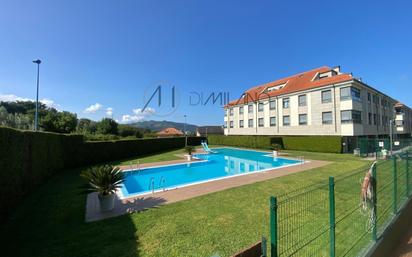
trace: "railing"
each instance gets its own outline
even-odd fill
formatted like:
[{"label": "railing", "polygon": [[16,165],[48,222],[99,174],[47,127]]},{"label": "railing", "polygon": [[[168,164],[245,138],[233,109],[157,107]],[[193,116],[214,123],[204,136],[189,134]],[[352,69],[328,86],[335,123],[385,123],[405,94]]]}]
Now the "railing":
[{"label": "railing", "polygon": [[159,188],[162,188],[163,191],[165,191],[166,185],[166,181],[165,177],[162,176],[159,181]]},{"label": "railing", "polygon": [[152,194],[154,194],[155,189],[154,184],[155,184],[155,180],[154,177],[151,177],[150,179],[149,186],[149,190],[152,190]]},{"label": "railing", "polygon": [[[387,226],[412,195],[412,185],[410,153],[406,151],[387,160],[379,160],[373,168],[357,170],[335,178],[331,177],[322,183],[305,187],[278,197],[270,197],[270,247],[271,257],[290,256],[359,256],[381,237]],[[361,198],[361,187],[364,183],[367,172],[371,176],[366,180],[370,183],[370,187],[364,186],[366,197]]]}]

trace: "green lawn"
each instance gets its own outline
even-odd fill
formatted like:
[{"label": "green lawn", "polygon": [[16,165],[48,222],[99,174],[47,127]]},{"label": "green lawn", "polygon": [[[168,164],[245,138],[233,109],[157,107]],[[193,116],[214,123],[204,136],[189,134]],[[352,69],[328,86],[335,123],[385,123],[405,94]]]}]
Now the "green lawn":
[{"label": "green lawn", "polygon": [[[79,187],[83,182],[78,175],[81,170],[69,170],[56,176],[29,197],[15,212],[12,218],[2,229],[3,240],[2,256],[166,256],[210,256],[214,255],[227,256],[259,240],[263,234],[267,235],[268,225],[268,204],[270,195],[279,195],[299,187],[327,180],[329,176],[340,176],[352,170],[366,167],[370,163],[349,155],[299,152],[289,151],[290,155],[295,156],[303,155],[307,159],[327,160],[333,162],[327,166],[291,175],[226,190],[137,213],[92,223],[84,223],[85,202],[86,196],[79,194]],[[184,150],[178,150],[138,159],[141,163],[146,162],[172,159]],[[127,164],[136,161],[136,158],[116,163]]]}]

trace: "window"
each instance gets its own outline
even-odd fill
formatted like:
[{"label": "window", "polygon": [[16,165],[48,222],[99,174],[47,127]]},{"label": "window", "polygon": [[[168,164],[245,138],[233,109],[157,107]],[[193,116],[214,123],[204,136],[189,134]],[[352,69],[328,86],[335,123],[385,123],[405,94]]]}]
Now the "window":
[{"label": "window", "polygon": [[244,121],[243,120],[239,120],[239,127],[242,128],[244,127]]},{"label": "window", "polygon": [[307,104],[306,99],[306,95],[301,95],[298,97],[299,105],[300,106],[306,106]]},{"label": "window", "polygon": [[283,116],[283,126],[290,126],[290,116]]},{"label": "window", "polygon": [[258,103],[258,111],[261,112],[264,110],[264,104],[262,103]]},{"label": "window", "polygon": [[258,125],[259,127],[263,127],[264,125],[264,119],[263,118],[259,118],[258,121]]},{"label": "window", "polygon": [[375,126],[377,123],[377,115],[375,114],[373,114],[373,122]]},{"label": "window", "polygon": [[321,94],[322,103],[328,103],[332,101],[332,99],[331,90],[324,90],[326,91],[322,91]]},{"label": "window", "polygon": [[307,114],[299,114],[299,125],[307,125]]},{"label": "window", "polygon": [[368,121],[369,125],[372,125],[372,113],[368,113]]},{"label": "window", "polygon": [[323,112],[322,115],[322,124],[332,124],[333,120],[332,117],[332,112]]},{"label": "window", "polygon": [[373,95],[373,103],[377,105],[378,103],[378,97],[375,95]]},{"label": "window", "polygon": [[243,115],[244,111],[244,107],[242,106],[240,107],[239,108],[239,115]]},{"label": "window", "polygon": [[249,105],[248,106],[248,113],[250,113],[248,114],[253,113],[253,105],[251,104]]},{"label": "window", "polygon": [[402,120],[395,120],[395,126],[403,126],[404,125],[404,121]]},{"label": "window", "polygon": [[360,111],[352,110],[347,110],[345,111],[341,111],[341,122],[344,123],[362,123],[361,114],[361,112]]},{"label": "window", "polygon": [[224,128],[225,128],[229,127],[226,125],[229,123],[225,122],[224,124]]},{"label": "window", "polygon": [[283,106],[282,104],[283,108],[284,109],[288,109],[289,108],[290,100],[289,98],[284,98],[283,101]]},{"label": "window", "polygon": [[352,87],[344,87],[340,89],[340,99],[343,100],[351,100],[349,99],[356,100],[360,100],[360,91],[358,88]]},{"label": "window", "polygon": [[371,94],[369,91],[367,94],[367,98],[369,103],[371,102]]},{"label": "window", "polygon": [[230,116],[233,116],[233,108],[230,108]]},{"label": "window", "polygon": [[249,119],[248,122],[248,127],[251,128],[253,127],[253,119]]},{"label": "window", "polygon": [[270,108],[270,110],[275,110],[276,108],[276,101],[274,100],[270,100],[269,104]]},{"label": "window", "polygon": [[230,128],[233,128],[234,124],[234,122],[232,121],[230,121]]},{"label": "window", "polygon": [[270,117],[270,126],[276,126],[276,117]]}]

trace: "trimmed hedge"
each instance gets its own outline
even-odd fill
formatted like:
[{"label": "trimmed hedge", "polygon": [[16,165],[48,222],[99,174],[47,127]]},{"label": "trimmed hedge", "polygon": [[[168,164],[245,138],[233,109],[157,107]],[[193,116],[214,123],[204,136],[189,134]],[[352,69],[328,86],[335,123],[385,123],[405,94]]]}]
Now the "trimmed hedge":
[{"label": "trimmed hedge", "polygon": [[244,147],[255,148],[270,149],[271,144],[280,144],[283,149],[290,150],[294,150],[318,152],[337,153],[342,153],[342,138],[339,136],[281,136],[277,137],[263,136],[233,136],[213,135],[209,135],[208,140],[209,144],[223,145]]},{"label": "trimmed hedge", "polygon": [[272,143],[271,141],[271,137],[265,136],[233,136],[213,135],[209,135],[208,138],[208,144],[212,145],[216,145],[237,146],[242,147],[255,148],[270,149]]},{"label": "trimmed hedge", "polygon": [[342,153],[342,137],[338,136],[285,136],[282,137],[284,148],[290,150],[310,151],[314,152],[337,153]]},{"label": "trimmed hedge", "polygon": [[[58,171],[65,169],[103,162],[107,162],[137,156],[150,154],[184,147],[185,141],[184,137],[172,138],[141,139],[98,142],[85,142],[82,135],[70,135],[42,132],[23,131],[0,126],[0,220],[15,207],[22,198],[36,187]],[[188,137],[188,145],[199,145],[204,138]]]}]

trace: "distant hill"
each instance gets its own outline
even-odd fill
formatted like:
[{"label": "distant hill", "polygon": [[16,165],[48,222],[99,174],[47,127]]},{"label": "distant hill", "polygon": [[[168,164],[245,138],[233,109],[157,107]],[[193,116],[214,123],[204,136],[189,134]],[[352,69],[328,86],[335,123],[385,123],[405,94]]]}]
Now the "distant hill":
[{"label": "distant hill", "polygon": [[[166,128],[172,127],[183,131],[184,127],[184,123],[181,123],[169,121],[158,121],[150,120],[148,121],[142,121],[130,124],[131,125],[136,127],[145,129],[149,129],[153,131],[159,131]],[[186,131],[193,133],[195,133],[198,126],[191,124],[186,124]]]}]

